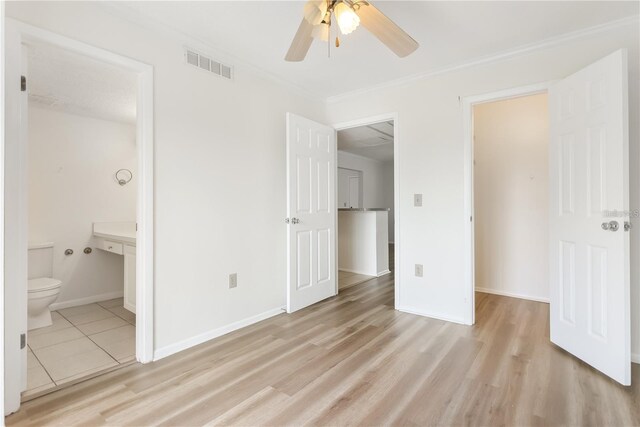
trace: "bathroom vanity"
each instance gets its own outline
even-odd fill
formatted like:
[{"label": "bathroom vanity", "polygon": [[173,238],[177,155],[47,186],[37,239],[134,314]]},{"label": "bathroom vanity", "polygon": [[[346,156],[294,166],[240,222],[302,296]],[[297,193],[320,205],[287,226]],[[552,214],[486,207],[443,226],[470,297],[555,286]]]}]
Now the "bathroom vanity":
[{"label": "bathroom vanity", "polygon": [[119,255],[124,256],[124,308],[134,313],[136,310],[136,222],[97,222],[93,224],[93,232],[95,247],[99,249]]},{"label": "bathroom vanity", "polygon": [[390,272],[389,267],[388,208],[338,208],[338,262],[339,270],[372,276],[380,276]]}]

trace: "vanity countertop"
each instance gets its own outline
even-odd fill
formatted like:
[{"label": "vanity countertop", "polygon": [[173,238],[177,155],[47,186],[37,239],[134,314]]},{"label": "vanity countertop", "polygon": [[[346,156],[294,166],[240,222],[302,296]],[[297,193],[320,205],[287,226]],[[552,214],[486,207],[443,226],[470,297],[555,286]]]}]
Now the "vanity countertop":
[{"label": "vanity countertop", "polygon": [[94,236],[133,244],[134,246],[136,242],[136,223],[123,221],[124,222],[97,222],[93,223],[93,232]]}]

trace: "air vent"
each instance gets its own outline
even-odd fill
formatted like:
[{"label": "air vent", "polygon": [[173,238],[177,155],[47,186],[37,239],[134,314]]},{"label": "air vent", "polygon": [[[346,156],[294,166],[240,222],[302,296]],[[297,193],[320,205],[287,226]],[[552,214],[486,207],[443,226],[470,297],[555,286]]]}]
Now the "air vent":
[{"label": "air vent", "polygon": [[201,54],[190,49],[185,49],[185,60],[187,64],[191,65],[215,75],[231,80],[233,75],[232,71],[232,67],[221,63],[207,56]]}]

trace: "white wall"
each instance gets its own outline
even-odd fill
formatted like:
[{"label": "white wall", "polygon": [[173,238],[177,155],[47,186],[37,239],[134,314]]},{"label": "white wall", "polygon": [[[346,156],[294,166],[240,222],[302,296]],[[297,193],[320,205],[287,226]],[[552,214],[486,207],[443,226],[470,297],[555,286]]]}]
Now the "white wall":
[{"label": "white wall", "polygon": [[363,191],[362,198],[363,208],[389,208],[389,241],[394,242],[393,212],[394,204],[393,160],[383,162],[367,158],[338,150],[338,167],[362,171],[362,185]]},{"label": "white wall", "polygon": [[[214,330],[266,313],[273,313],[285,305],[286,269],[286,235],[283,220],[286,216],[285,113],[289,111],[326,123],[323,103],[309,99],[287,85],[275,81],[244,64],[180,34],[124,20],[96,2],[13,2],[6,5],[6,16],[154,65],[155,223],[155,347],[164,355],[189,345]],[[235,66],[233,82],[222,79],[184,64],[183,49],[185,45],[211,55]],[[238,288],[228,289],[228,274],[238,272]]]},{"label": "white wall", "polygon": [[548,187],[548,111],[546,93],[496,102],[476,105],[473,112],[474,132],[474,202],[475,246],[475,285],[478,290],[545,301],[549,299],[548,272],[548,217],[549,192]]},{"label": "white wall", "polygon": [[[134,125],[103,120],[47,109],[31,103],[29,107],[28,171],[29,189],[28,199],[29,213],[29,241],[36,243],[54,241],[54,255],[53,276],[62,281],[62,288],[56,304],[92,297],[112,298],[123,291],[123,257],[95,249],[90,255],[82,253],[86,246],[92,247],[92,223],[104,221],[136,221],[136,130]],[[120,187],[113,174],[122,167],[133,171],[133,180],[128,184]],[[68,247],[74,251],[73,255],[65,257],[64,252]]]},{"label": "white wall", "polygon": [[[640,83],[638,44],[639,27],[637,22],[616,28],[588,35],[510,58],[432,76],[333,100],[329,104],[328,114],[331,123],[340,123],[393,112],[397,113],[400,212],[400,258],[396,260],[399,288],[398,306],[405,310],[463,322],[469,305],[463,267],[465,250],[464,227],[468,220],[464,211],[464,160],[461,97],[482,94],[562,78],[620,48],[629,48],[630,157],[631,209],[639,209],[640,191],[639,179]],[[640,360],[640,251],[640,226],[631,230],[632,306],[631,312],[633,328],[632,350]],[[412,193],[423,193],[423,208],[413,208]],[[424,265],[424,278],[413,276],[416,262]]]}]

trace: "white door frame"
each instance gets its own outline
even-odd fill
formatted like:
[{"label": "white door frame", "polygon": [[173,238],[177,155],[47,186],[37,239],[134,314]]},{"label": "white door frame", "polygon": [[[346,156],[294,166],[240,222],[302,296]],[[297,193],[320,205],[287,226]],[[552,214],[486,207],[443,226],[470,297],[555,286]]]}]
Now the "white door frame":
[{"label": "white door frame", "polygon": [[[388,113],[339,123],[332,125],[336,131],[384,122],[392,120],[394,123],[394,260],[395,264],[394,269],[394,308],[397,310],[399,306],[400,292],[400,276],[398,272],[398,263],[400,259],[400,243],[401,239],[399,226],[401,217],[400,213],[399,194],[400,187],[399,174],[399,147],[400,137],[398,117],[398,113]],[[336,164],[335,172],[336,176],[335,181],[335,204],[336,208],[335,214],[336,231],[339,232],[339,227],[337,217],[338,198],[337,189],[337,173],[338,169],[337,148],[338,141],[336,136],[335,164]],[[338,240],[336,237],[335,250],[335,259],[336,289],[335,293],[337,296],[339,287],[338,260]]]},{"label": "white door frame", "polygon": [[[0,4],[0,53],[0,87],[0,189],[4,189],[4,162],[5,128],[5,53],[5,3],[3,0]],[[4,392],[5,376],[5,369],[4,350],[0,354],[0,401],[1,415],[5,415],[5,396]],[[0,295],[0,309],[4,313],[4,263],[0,262]],[[4,224],[4,211],[5,207],[4,200],[4,191],[0,191],[0,224]],[[3,259],[4,253],[4,227],[0,227],[0,259]],[[4,344],[4,338],[5,320],[3,314],[0,318],[0,342]]]},{"label": "white door frame", "polygon": [[475,237],[474,205],[474,195],[473,156],[474,152],[473,137],[473,107],[478,104],[493,102],[543,93],[547,93],[549,88],[555,81],[549,81],[541,83],[507,89],[484,94],[465,97],[461,98],[462,106],[464,149],[464,214],[463,221],[465,246],[464,251],[465,292],[466,296],[465,301],[467,305],[465,312],[464,323],[470,325],[475,324],[475,255],[474,251]]},{"label": "white door frame", "polygon": [[[14,45],[6,47],[10,49],[19,49],[24,42],[41,42],[84,55],[138,73],[138,78],[136,138],[138,162],[137,215],[136,219],[138,226],[136,244],[137,255],[136,270],[137,293],[136,298],[136,359],[143,364],[153,360],[154,334],[153,296],[154,292],[154,150],[153,127],[153,70],[152,66],[64,36],[11,19],[5,19],[7,31],[16,35]],[[15,91],[7,91],[6,104],[11,105],[21,102]],[[8,132],[17,135],[21,127],[19,122],[5,123]],[[15,78],[16,86],[20,76],[7,76]],[[4,139],[0,148],[4,152]],[[26,259],[27,255],[26,251],[22,256]],[[28,212],[23,212],[26,219]],[[27,140],[20,143],[25,145]],[[0,255],[4,256],[4,249]]]}]

